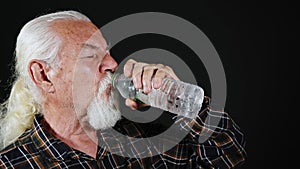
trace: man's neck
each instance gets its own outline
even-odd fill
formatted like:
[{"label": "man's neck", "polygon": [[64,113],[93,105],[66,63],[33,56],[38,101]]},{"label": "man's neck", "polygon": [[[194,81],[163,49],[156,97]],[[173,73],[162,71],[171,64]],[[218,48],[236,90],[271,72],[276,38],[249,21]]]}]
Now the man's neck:
[{"label": "man's neck", "polygon": [[97,133],[96,130],[89,127],[83,127],[83,125],[81,125],[75,112],[70,113],[69,112],[67,117],[65,112],[60,114],[61,115],[54,115],[53,113],[46,112],[44,115],[45,120],[48,124],[49,125],[47,129],[56,137],[62,141],[69,146],[75,149],[85,153],[92,157],[96,158],[98,143]]}]

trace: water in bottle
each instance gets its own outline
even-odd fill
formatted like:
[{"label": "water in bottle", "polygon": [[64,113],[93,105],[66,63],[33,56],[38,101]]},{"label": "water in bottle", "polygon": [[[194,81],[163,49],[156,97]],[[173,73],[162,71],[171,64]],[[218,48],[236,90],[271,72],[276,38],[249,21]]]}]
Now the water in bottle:
[{"label": "water in bottle", "polygon": [[135,89],[132,79],[127,77],[123,74],[115,73],[112,79],[113,79],[112,83],[113,87],[117,89],[121,95],[121,96],[125,98],[129,98],[140,101],[154,107],[159,108],[166,111],[180,115],[190,118],[195,118],[201,108],[204,96],[204,92],[202,88],[196,85],[168,78],[164,78],[162,82],[162,86],[157,89],[152,88],[152,90],[147,94],[144,93],[142,89]]}]

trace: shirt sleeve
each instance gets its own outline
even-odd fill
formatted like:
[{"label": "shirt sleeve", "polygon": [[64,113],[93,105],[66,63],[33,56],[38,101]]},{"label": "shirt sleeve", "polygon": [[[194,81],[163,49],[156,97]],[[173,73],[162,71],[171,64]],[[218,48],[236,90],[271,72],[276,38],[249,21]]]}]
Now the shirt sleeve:
[{"label": "shirt sleeve", "polygon": [[237,125],[229,115],[229,114],[223,111],[213,110],[210,105],[210,98],[206,97],[204,101],[202,110],[201,110],[196,118],[191,121],[180,118],[175,123],[180,123],[181,127],[186,130],[190,130],[186,144],[189,144],[192,150],[189,156],[192,166],[201,166],[205,165],[208,168],[234,168],[240,165],[244,162],[246,158],[245,143],[245,137],[238,125]]}]

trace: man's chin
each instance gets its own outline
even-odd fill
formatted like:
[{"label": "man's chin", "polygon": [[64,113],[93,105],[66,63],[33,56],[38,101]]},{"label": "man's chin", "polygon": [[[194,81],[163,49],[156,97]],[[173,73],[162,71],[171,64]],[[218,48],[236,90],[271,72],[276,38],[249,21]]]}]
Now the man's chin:
[{"label": "man's chin", "polygon": [[95,130],[103,130],[108,129],[114,127],[117,122],[122,118],[120,117],[112,119],[108,120],[110,121],[98,120],[98,121],[94,119],[89,121],[87,125],[91,128]]},{"label": "man's chin", "polygon": [[103,130],[111,128],[116,124],[118,120],[114,123],[103,125],[96,124],[96,125],[89,121],[85,120],[83,121],[81,121],[81,126],[84,130],[91,131],[99,130]]}]

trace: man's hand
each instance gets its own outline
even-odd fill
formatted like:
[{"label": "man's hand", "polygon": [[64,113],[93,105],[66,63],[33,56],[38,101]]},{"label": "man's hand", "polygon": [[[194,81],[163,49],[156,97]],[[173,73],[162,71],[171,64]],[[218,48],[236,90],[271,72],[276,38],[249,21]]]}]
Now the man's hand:
[{"label": "man's hand", "polygon": [[[132,77],[134,85],[136,89],[143,89],[144,93],[147,94],[151,91],[152,87],[156,89],[161,87],[162,83],[162,80],[167,77],[173,79],[178,80],[178,78],[174,72],[173,69],[168,66],[167,66],[160,64],[149,64],[141,62],[137,62],[133,59],[129,59],[124,66],[124,75],[127,77]],[[138,109],[138,108],[147,106],[149,105],[138,103],[131,99],[126,99],[126,103],[125,104],[129,107],[134,110]]]}]

